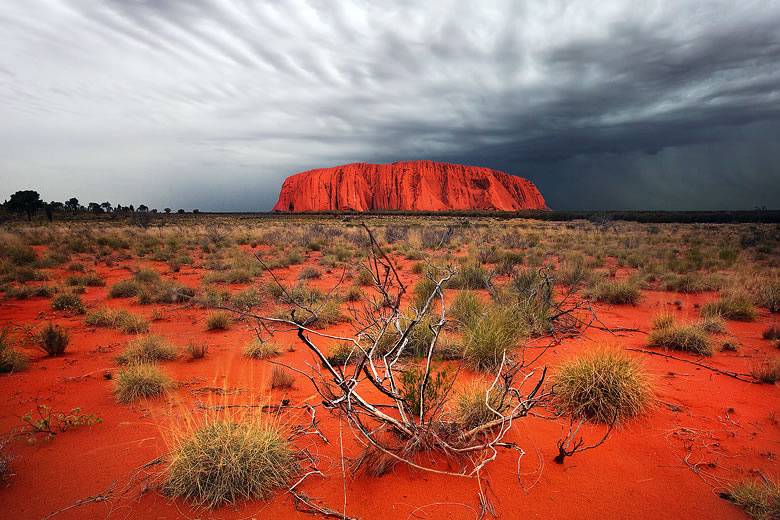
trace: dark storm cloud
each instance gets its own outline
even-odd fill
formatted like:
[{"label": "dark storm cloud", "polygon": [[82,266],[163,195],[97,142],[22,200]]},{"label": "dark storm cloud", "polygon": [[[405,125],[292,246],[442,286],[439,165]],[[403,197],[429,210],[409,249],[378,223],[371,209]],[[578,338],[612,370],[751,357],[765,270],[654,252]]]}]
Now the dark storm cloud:
[{"label": "dark storm cloud", "polygon": [[555,208],[659,208],[668,209],[776,206],[780,190],[777,143],[780,120],[780,5],[775,1],[688,0],[636,2],[620,1],[372,2],[209,0],[33,0],[0,5],[0,181],[6,192],[36,186],[47,199],[70,197],[213,209],[266,210],[274,203],[282,177],[305,168],[349,162],[430,158],[496,167],[534,180]]}]

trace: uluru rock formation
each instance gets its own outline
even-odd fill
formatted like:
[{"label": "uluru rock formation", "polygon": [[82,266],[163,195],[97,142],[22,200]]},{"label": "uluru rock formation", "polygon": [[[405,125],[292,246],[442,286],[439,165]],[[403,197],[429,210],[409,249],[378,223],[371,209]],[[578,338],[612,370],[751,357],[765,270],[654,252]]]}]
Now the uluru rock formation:
[{"label": "uluru rock formation", "polygon": [[386,164],[357,163],[334,167],[310,170],[290,176],[284,181],[279,198],[272,211],[287,212],[402,210],[424,211],[465,210],[489,210],[510,211],[528,209],[547,209],[544,199],[534,184],[525,179],[487,168],[428,161],[405,161]]}]

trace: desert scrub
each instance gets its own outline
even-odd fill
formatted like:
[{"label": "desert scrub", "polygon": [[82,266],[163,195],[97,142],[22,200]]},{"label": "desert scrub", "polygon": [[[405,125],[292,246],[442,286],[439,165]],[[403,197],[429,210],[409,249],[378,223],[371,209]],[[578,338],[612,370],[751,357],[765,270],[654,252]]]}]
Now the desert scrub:
[{"label": "desert scrub", "polygon": [[600,349],[564,362],[560,367],[554,379],[554,402],[562,412],[576,419],[589,420],[601,423],[613,424],[639,415],[647,409],[651,400],[651,390],[648,377],[642,365],[624,353],[614,350]]},{"label": "desert scrub", "polygon": [[715,314],[701,318],[696,324],[706,332],[713,334],[722,334],[727,332],[725,321],[720,315]]},{"label": "desert scrub", "polygon": [[51,305],[54,310],[59,310],[71,312],[77,314],[85,314],[86,309],[81,299],[77,294],[69,293],[60,293],[52,299]]},{"label": "desert scrub", "polygon": [[400,380],[401,386],[400,390],[401,396],[408,412],[415,417],[419,417],[424,400],[423,414],[427,417],[433,412],[438,411],[445,401],[452,384],[453,380],[447,373],[446,369],[436,370],[431,370],[423,395],[421,391],[425,373],[421,368],[413,367],[402,371]]},{"label": "desert scrub", "polygon": [[29,361],[27,357],[13,348],[9,330],[4,329],[0,331],[0,373],[11,373],[20,371],[27,368]]},{"label": "desert scrub", "polygon": [[169,344],[163,337],[155,335],[148,335],[131,340],[123,352],[116,358],[119,364],[126,365],[144,363],[150,363],[160,361],[176,359],[177,355],[176,349]]},{"label": "desert scrub", "polygon": [[661,347],[708,356],[712,354],[712,349],[705,325],[714,330],[719,324],[715,321],[704,321],[693,324],[678,324],[671,314],[660,314],[653,319],[653,326],[648,339],[648,345]]},{"label": "desert scrub", "polygon": [[780,339],[780,326],[773,324],[765,329],[762,334],[762,338],[770,340],[776,339]]},{"label": "desert scrub", "polygon": [[109,289],[109,297],[114,298],[125,298],[132,297],[137,295],[139,286],[133,279],[119,281]]},{"label": "desert scrub", "polygon": [[640,300],[641,294],[638,286],[633,282],[626,280],[610,280],[602,279],[593,285],[588,295],[592,297],[599,302],[613,304],[629,304],[634,305]]},{"label": "desert scrub", "polygon": [[172,385],[172,381],[166,374],[153,364],[147,363],[136,363],[121,369],[115,379],[114,388],[114,393],[118,402],[125,404],[129,403],[141,398],[157,397],[164,394]]},{"label": "desert scrub", "polygon": [[478,263],[467,263],[461,267],[449,281],[447,286],[454,289],[486,289],[488,281],[488,274],[482,266]]},{"label": "desert scrub", "polygon": [[726,493],[720,495],[732,502],[737,506],[744,510],[747,515],[756,520],[777,520],[780,516],[780,487],[774,482],[766,478],[763,482],[751,480],[739,482],[731,486]]},{"label": "desert scrub", "polygon": [[517,319],[516,310],[513,306],[506,306],[492,305],[477,319],[465,326],[463,330],[463,349],[464,359],[477,370],[490,370],[501,364],[504,354],[516,347],[523,334],[522,323]]},{"label": "desert scrub", "polygon": [[191,341],[187,344],[186,350],[191,360],[195,360],[205,358],[208,351],[208,345],[204,343],[200,343]]},{"label": "desert scrub", "polygon": [[96,273],[85,273],[87,274],[76,275],[72,275],[66,278],[66,284],[70,286],[77,286],[100,287],[105,286],[105,280]]},{"label": "desert scrub", "polygon": [[136,315],[124,310],[117,311],[104,307],[88,312],[85,318],[85,324],[96,327],[101,327],[116,328],[127,334],[140,334],[148,332],[149,328],[149,322],[140,316]]},{"label": "desert scrub", "polygon": [[[437,284],[432,279],[425,277],[419,280],[415,285],[413,291],[413,296],[412,301],[415,308],[421,311],[424,307],[429,298],[433,295]],[[439,295],[435,295],[432,300],[428,310],[429,311],[433,310],[434,304]]]},{"label": "desert scrub", "polygon": [[301,280],[318,279],[322,277],[322,272],[318,269],[314,267],[309,266],[303,268],[298,275],[298,279]]},{"label": "desert scrub", "polygon": [[716,315],[728,320],[743,321],[751,321],[755,320],[757,313],[755,308],[749,298],[745,295],[725,295],[716,301],[705,304],[702,308],[701,313],[703,317],[707,317]]},{"label": "desert scrub", "polygon": [[469,430],[486,424],[495,419],[500,418],[500,414],[506,409],[506,403],[502,402],[502,389],[498,386],[491,388],[489,384],[479,381],[472,381],[459,390],[454,397],[454,406],[451,412],[456,423],[464,429]]},{"label": "desert scrub", "polygon": [[458,326],[467,326],[475,322],[480,316],[485,305],[479,299],[475,292],[469,291],[459,291],[452,300],[449,309],[449,316],[455,321]]},{"label": "desert scrub", "polygon": [[231,319],[230,315],[226,312],[222,311],[211,312],[207,317],[206,322],[206,328],[211,331],[216,330],[226,330],[229,328]]},{"label": "desert scrub", "polygon": [[343,366],[355,361],[357,356],[360,352],[355,349],[354,344],[343,341],[336,344],[330,351],[326,359],[333,365]]},{"label": "desert scrub", "polygon": [[751,371],[751,375],[759,382],[768,384],[772,384],[780,380],[780,358],[775,358],[754,366]]},{"label": "desert scrub", "polygon": [[293,387],[294,383],[294,377],[289,371],[279,366],[274,366],[272,370],[270,385],[272,389],[288,389]]},{"label": "desert scrub", "polygon": [[63,328],[50,322],[38,333],[38,347],[42,350],[49,356],[58,356],[64,354],[70,339],[67,331]]},{"label": "desert scrub", "polygon": [[164,492],[170,496],[184,499],[198,506],[214,508],[248,499],[266,499],[273,491],[286,487],[297,473],[295,454],[280,427],[252,416],[247,415],[243,417],[209,417],[197,429],[183,428],[172,435],[169,442],[170,454],[166,480],[163,485]]},{"label": "desert scrub", "polygon": [[282,352],[279,346],[272,342],[266,341],[262,341],[255,337],[244,349],[244,355],[254,359],[263,359],[279,355]]}]

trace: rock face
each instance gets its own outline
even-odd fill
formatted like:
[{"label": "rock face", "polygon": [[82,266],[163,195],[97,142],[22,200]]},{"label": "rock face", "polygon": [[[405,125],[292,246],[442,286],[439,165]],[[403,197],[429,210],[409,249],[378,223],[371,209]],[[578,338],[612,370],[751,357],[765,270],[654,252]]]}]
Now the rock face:
[{"label": "rock face", "polygon": [[357,163],[334,167],[310,170],[290,176],[284,181],[279,198],[272,211],[285,212],[403,210],[430,211],[457,210],[491,210],[510,211],[526,209],[547,209],[544,199],[534,184],[525,179],[487,168],[428,161],[407,161],[388,164]]}]

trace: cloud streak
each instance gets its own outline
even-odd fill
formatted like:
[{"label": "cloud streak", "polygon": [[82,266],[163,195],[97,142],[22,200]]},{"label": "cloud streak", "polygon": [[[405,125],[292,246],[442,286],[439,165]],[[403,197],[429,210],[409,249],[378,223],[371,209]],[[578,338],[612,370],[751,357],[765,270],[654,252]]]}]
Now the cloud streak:
[{"label": "cloud streak", "polygon": [[350,162],[430,158],[496,167],[535,180],[554,208],[699,208],[773,206],[780,195],[780,171],[771,136],[780,135],[780,4],[774,1],[656,0],[640,7],[628,1],[464,2],[371,2],[208,0],[31,0],[0,4],[0,181],[9,190],[36,186],[48,199],[79,198],[220,210],[263,210],[273,205],[282,177],[301,169]]}]

